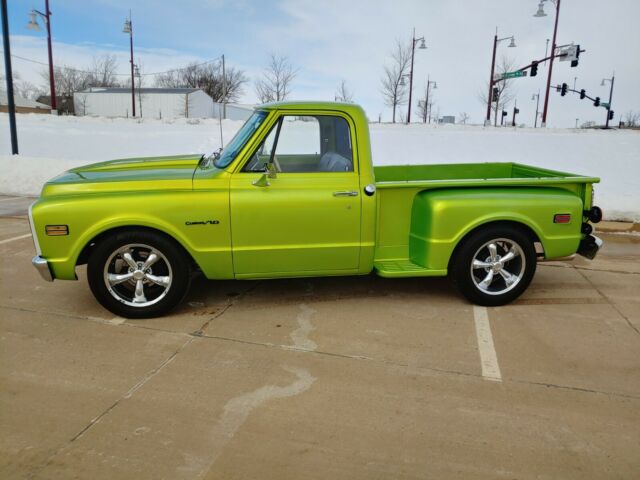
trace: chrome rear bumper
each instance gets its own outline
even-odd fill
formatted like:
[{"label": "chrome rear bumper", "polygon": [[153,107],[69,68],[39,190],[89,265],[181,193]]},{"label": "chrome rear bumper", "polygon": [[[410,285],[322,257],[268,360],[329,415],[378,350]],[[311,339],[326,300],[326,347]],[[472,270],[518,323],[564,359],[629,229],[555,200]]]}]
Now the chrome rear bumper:
[{"label": "chrome rear bumper", "polygon": [[599,238],[595,236],[591,235],[587,235],[584,239],[582,239],[579,245],[579,248],[577,253],[591,260],[595,258],[599,250],[603,246],[603,241]]},{"label": "chrome rear bumper", "polygon": [[43,279],[50,282],[54,280],[50,269],[47,260],[38,255],[38,256],[33,257],[32,262],[33,265],[40,274]]}]

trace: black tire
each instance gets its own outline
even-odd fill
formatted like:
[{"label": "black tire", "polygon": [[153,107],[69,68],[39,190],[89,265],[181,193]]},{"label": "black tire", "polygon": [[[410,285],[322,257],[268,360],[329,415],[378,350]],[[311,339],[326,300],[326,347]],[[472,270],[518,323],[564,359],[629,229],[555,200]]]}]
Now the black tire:
[{"label": "black tire", "polygon": [[[524,230],[508,225],[493,225],[477,230],[464,239],[455,252],[449,267],[450,277],[461,293],[474,304],[485,306],[497,306],[507,304],[521,295],[529,285],[535,273],[537,257],[533,241]],[[502,257],[511,259],[501,263]]]},{"label": "black tire", "polygon": [[105,238],[97,244],[88,261],[87,269],[88,281],[91,291],[101,305],[116,315],[127,318],[150,318],[164,315],[181,302],[187,293],[191,282],[190,267],[190,258],[176,242],[163,234],[144,230],[129,230],[116,233]]}]

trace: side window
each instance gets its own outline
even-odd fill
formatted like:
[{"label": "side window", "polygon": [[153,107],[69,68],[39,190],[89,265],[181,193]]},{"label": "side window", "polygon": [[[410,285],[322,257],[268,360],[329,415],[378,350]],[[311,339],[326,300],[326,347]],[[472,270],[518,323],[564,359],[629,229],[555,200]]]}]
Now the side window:
[{"label": "side window", "polygon": [[245,167],[243,171],[259,171],[264,170],[264,164],[272,161],[277,171],[284,173],[345,172],[354,172],[353,157],[349,123],[342,117],[326,115],[310,116],[297,116],[289,115],[281,117],[280,122],[276,123],[254,155]]}]

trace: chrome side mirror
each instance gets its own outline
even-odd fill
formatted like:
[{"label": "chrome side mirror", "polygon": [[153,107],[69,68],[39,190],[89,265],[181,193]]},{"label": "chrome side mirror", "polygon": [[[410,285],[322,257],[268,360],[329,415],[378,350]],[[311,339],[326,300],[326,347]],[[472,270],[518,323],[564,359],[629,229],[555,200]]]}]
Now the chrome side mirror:
[{"label": "chrome side mirror", "polygon": [[272,163],[265,163],[265,172],[260,177],[260,178],[252,182],[252,185],[258,187],[266,187],[270,186],[269,178],[277,178],[277,171],[275,165]]}]

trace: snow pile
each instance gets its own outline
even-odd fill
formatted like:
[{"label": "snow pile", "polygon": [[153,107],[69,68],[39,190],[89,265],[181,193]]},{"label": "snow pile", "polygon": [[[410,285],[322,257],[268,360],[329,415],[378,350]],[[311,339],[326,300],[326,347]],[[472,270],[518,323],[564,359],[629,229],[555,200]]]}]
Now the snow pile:
[{"label": "snow pile", "polygon": [[[602,181],[596,188],[596,201],[604,210],[607,219],[640,221],[640,132],[635,131],[511,128],[490,128],[456,125],[407,125],[371,124],[371,134],[374,164],[379,165],[441,163],[516,162],[587,175],[601,177]],[[55,117],[48,115],[18,115],[18,132],[21,155],[13,157],[10,153],[7,114],[0,114],[1,141],[0,146],[0,194],[38,195],[44,182],[67,169],[84,164],[118,158],[212,152],[220,146],[220,126],[217,120],[177,119],[173,120],[73,117]],[[227,143],[243,122],[224,120],[222,126],[224,139]]]}]

